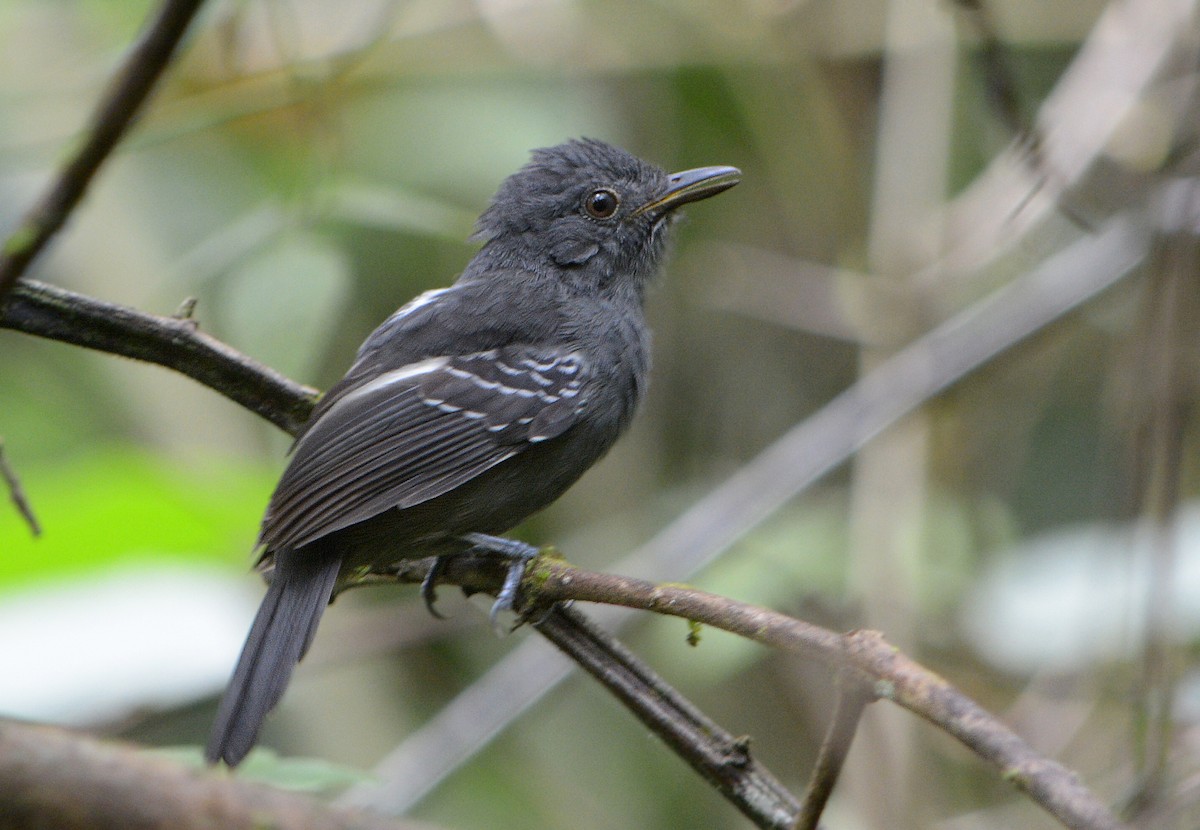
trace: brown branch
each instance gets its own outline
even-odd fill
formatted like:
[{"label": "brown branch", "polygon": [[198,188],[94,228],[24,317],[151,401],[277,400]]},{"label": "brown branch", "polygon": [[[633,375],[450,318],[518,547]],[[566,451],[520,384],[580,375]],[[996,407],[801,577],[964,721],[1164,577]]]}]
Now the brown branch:
[{"label": "brown branch", "polygon": [[293,435],[307,419],[318,392],[296,382],[242,354],[222,342],[200,331],[195,320],[153,315],[27,279],[20,282],[7,297],[0,298],[0,327],[161,365],[184,374],[259,415]]},{"label": "brown branch", "polygon": [[795,830],[817,830],[819,820],[843,768],[860,721],[866,706],[875,700],[873,690],[860,682],[856,682],[844,676],[839,684],[837,705],[805,791],[805,797],[797,820],[794,826]]},{"label": "brown branch", "polygon": [[873,631],[859,631],[841,635],[778,613],[701,591],[582,570],[560,561],[543,557],[536,564],[527,580],[538,602],[577,600],[613,604],[675,616],[726,630],[762,644],[809,655],[840,671],[860,674],[859,680],[871,683],[876,697],[888,699],[954,736],[977,755],[997,766],[1005,779],[1027,793],[1040,806],[1071,830],[1116,830],[1123,825],[1068,769],[1034,751],[1026,742],[942,678],[910,660]]},{"label": "brown branch", "polygon": [[9,464],[4,452],[4,443],[0,439],[0,476],[3,480],[9,492],[10,499],[29,528],[33,536],[40,536],[41,528],[31,505],[26,496],[20,480],[16,473]]},{"label": "brown branch", "polygon": [[622,643],[578,611],[558,605],[533,626],[596,679],[677,754],[759,827],[784,829],[793,827],[800,806],[778,780],[750,754],[749,739],[735,737],[709,718],[635,656]]},{"label": "brown branch", "polygon": [[[988,712],[942,678],[903,655],[877,632],[864,630],[842,635],[773,611],[698,590],[580,569],[560,559],[543,556],[530,566],[523,585],[524,601],[540,608],[555,602],[588,601],[666,614],[721,629],[774,648],[801,653],[829,665],[852,694],[888,700],[916,714],[959,740],[978,756],[998,767],[1003,778],[1028,794],[1042,808],[1071,830],[1120,830],[1123,826],[1108,808],[1064,766],[1040,754]],[[504,569],[485,557],[462,556],[451,560],[439,578],[442,583],[459,585],[470,592],[496,593],[503,579]],[[403,562],[364,576],[359,584],[421,583],[429,560]],[[836,728],[845,735],[857,717],[849,706],[840,714],[845,723]],[[763,819],[759,826],[767,827],[767,812],[756,811]]]},{"label": "brown branch", "polygon": [[105,742],[57,728],[0,720],[0,824],[7,830],[50,828],[65,830],[199,830],[217,827],[227,830],[254,830],[265,827],[292,830],[433,830],[427,825],[386,819],[363,812],[331,808],[307,796],[243,782],[229,776],[184,767],[172,761],[116,742]]},{"label": "brown branch", "polygon": [[168,64],[187,27],[204,0],[166,0],[132,51],[91,117],[84,141],[50,186],[0,248],[0,299],[10,292],[29,265],[64,224],[81,199],[95,174],[125,133]]}]

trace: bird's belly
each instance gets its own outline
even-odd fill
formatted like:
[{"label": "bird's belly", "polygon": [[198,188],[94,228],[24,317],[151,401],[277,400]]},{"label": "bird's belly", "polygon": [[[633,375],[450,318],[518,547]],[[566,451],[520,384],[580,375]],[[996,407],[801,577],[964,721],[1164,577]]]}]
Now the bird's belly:
[{"label": "bird's belly", "polygon": [[501,534],[553,502],[579,478],[616,440],[618,428],[605,431],[571,430],[557,438],[533,446],[441,496],[404,509],[392,509],[322,538],[313,544],[338,551],[347,567],[389,564],[403,559],[424,557],[457,549],[456,538],[468,533]]}]

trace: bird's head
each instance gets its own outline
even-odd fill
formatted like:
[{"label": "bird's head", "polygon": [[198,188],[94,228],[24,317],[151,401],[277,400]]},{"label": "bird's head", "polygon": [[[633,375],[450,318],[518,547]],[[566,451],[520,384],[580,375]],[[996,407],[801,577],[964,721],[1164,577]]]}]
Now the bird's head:
[{"label": "bird's head", "polygon": [[657,271],[665,249],[666,231],[680,206],[722,192],[740,181],[740,171],[731,167],[708,167],[672,174],[602,141],[583,139],[533,151],[531,162],[505,181],[478,222],[475,238],[484,241],[488,253],[506,263],[560,275],[576,285],[618,289],[632,286],[640,296],[642,284]]}]

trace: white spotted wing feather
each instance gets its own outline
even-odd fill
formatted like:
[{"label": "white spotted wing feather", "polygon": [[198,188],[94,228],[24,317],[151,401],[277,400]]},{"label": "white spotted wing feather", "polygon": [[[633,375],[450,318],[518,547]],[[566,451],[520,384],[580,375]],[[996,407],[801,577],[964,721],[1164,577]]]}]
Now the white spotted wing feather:
[{"label": "white spotted wing feather", "polygon": [[407,508],[446,493],[536,443],[554,438],[574,425],[585,408],[586,367],[578,353],[524,346],[513,346],[465,355],[432,358],[389,372],[349,390],[330,403],[300,439],[265,515],[259,542],[273,548],[295,548],[395,507]]}]

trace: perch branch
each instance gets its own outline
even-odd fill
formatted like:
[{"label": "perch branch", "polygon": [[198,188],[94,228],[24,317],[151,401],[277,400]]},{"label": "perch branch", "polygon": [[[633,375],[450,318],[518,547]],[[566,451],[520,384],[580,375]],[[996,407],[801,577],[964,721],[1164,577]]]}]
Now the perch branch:
[{"label": "perch branch", "polygon": [[538,602],[574,600],[607,603],[680,617],[728,631],[769,646],[806,654],[838,670],[858,673],[873,689],[876,697],[888,699],[954,736],[976,754],[999,768],[1003,778],[1028,794],[1036,803],[1072,830],[1116,830],[1121,826],[1113,814],[1067,768],[1035,752],[1026,742],[943,679],[914,662],[885,641],[877,631],[859,631],[841,635],[784,615],[702,591],[582,570],[545,556],[536,563],[529,580]]},{"label": "perch branch", "polygon": [[[1110,810],[1065,767],[1041,755],[989,713],[942,678],[906,657],[876,632],[864,630],[843,635],[776,612],[698,590],[581,569],[559,559],[543,556],[530,567],[523,586],[528,600],[537,606],[558,602],[583,601],[614,605],[674,616],[718,628],[773,648],[800,653],[820,661],[837,671],[846,693],[864,699],[888,699],[955,737],[977,755],[998,767],[1004,779],[1029,795],[1033,801],[1071,830],[1119,830],[1122,826]],[[471,592],[496,593],[503,580],[503,569],[485,558],[465,556],[452,559],[439,577],[443,583],[459,585]],[[379,584],[397,581],[420,584],[426,574],[429,560],[401,562],[391,568],[364,577],[361,584]],[[845,739],[853,730],[855,701],[842,707],[843,725],[835,727]],[[775,827],[769,812],[755,810],[760,827]],[[610,661],[605,670],[628,670],[623,659]],[[652,725],[654,713],[638,713],[639,718]],[[771,788],[756,781],[760,793],[769,793]],[[576,654],[579,649],[567,652],[593,673]],[[788,809],[784,802],[772,802],[773,808]],[[799,814],[792,801],[791,814]],[[613,653],[620,658],[623,646]],[[656,730],[669,744],[672,740]]]}]

